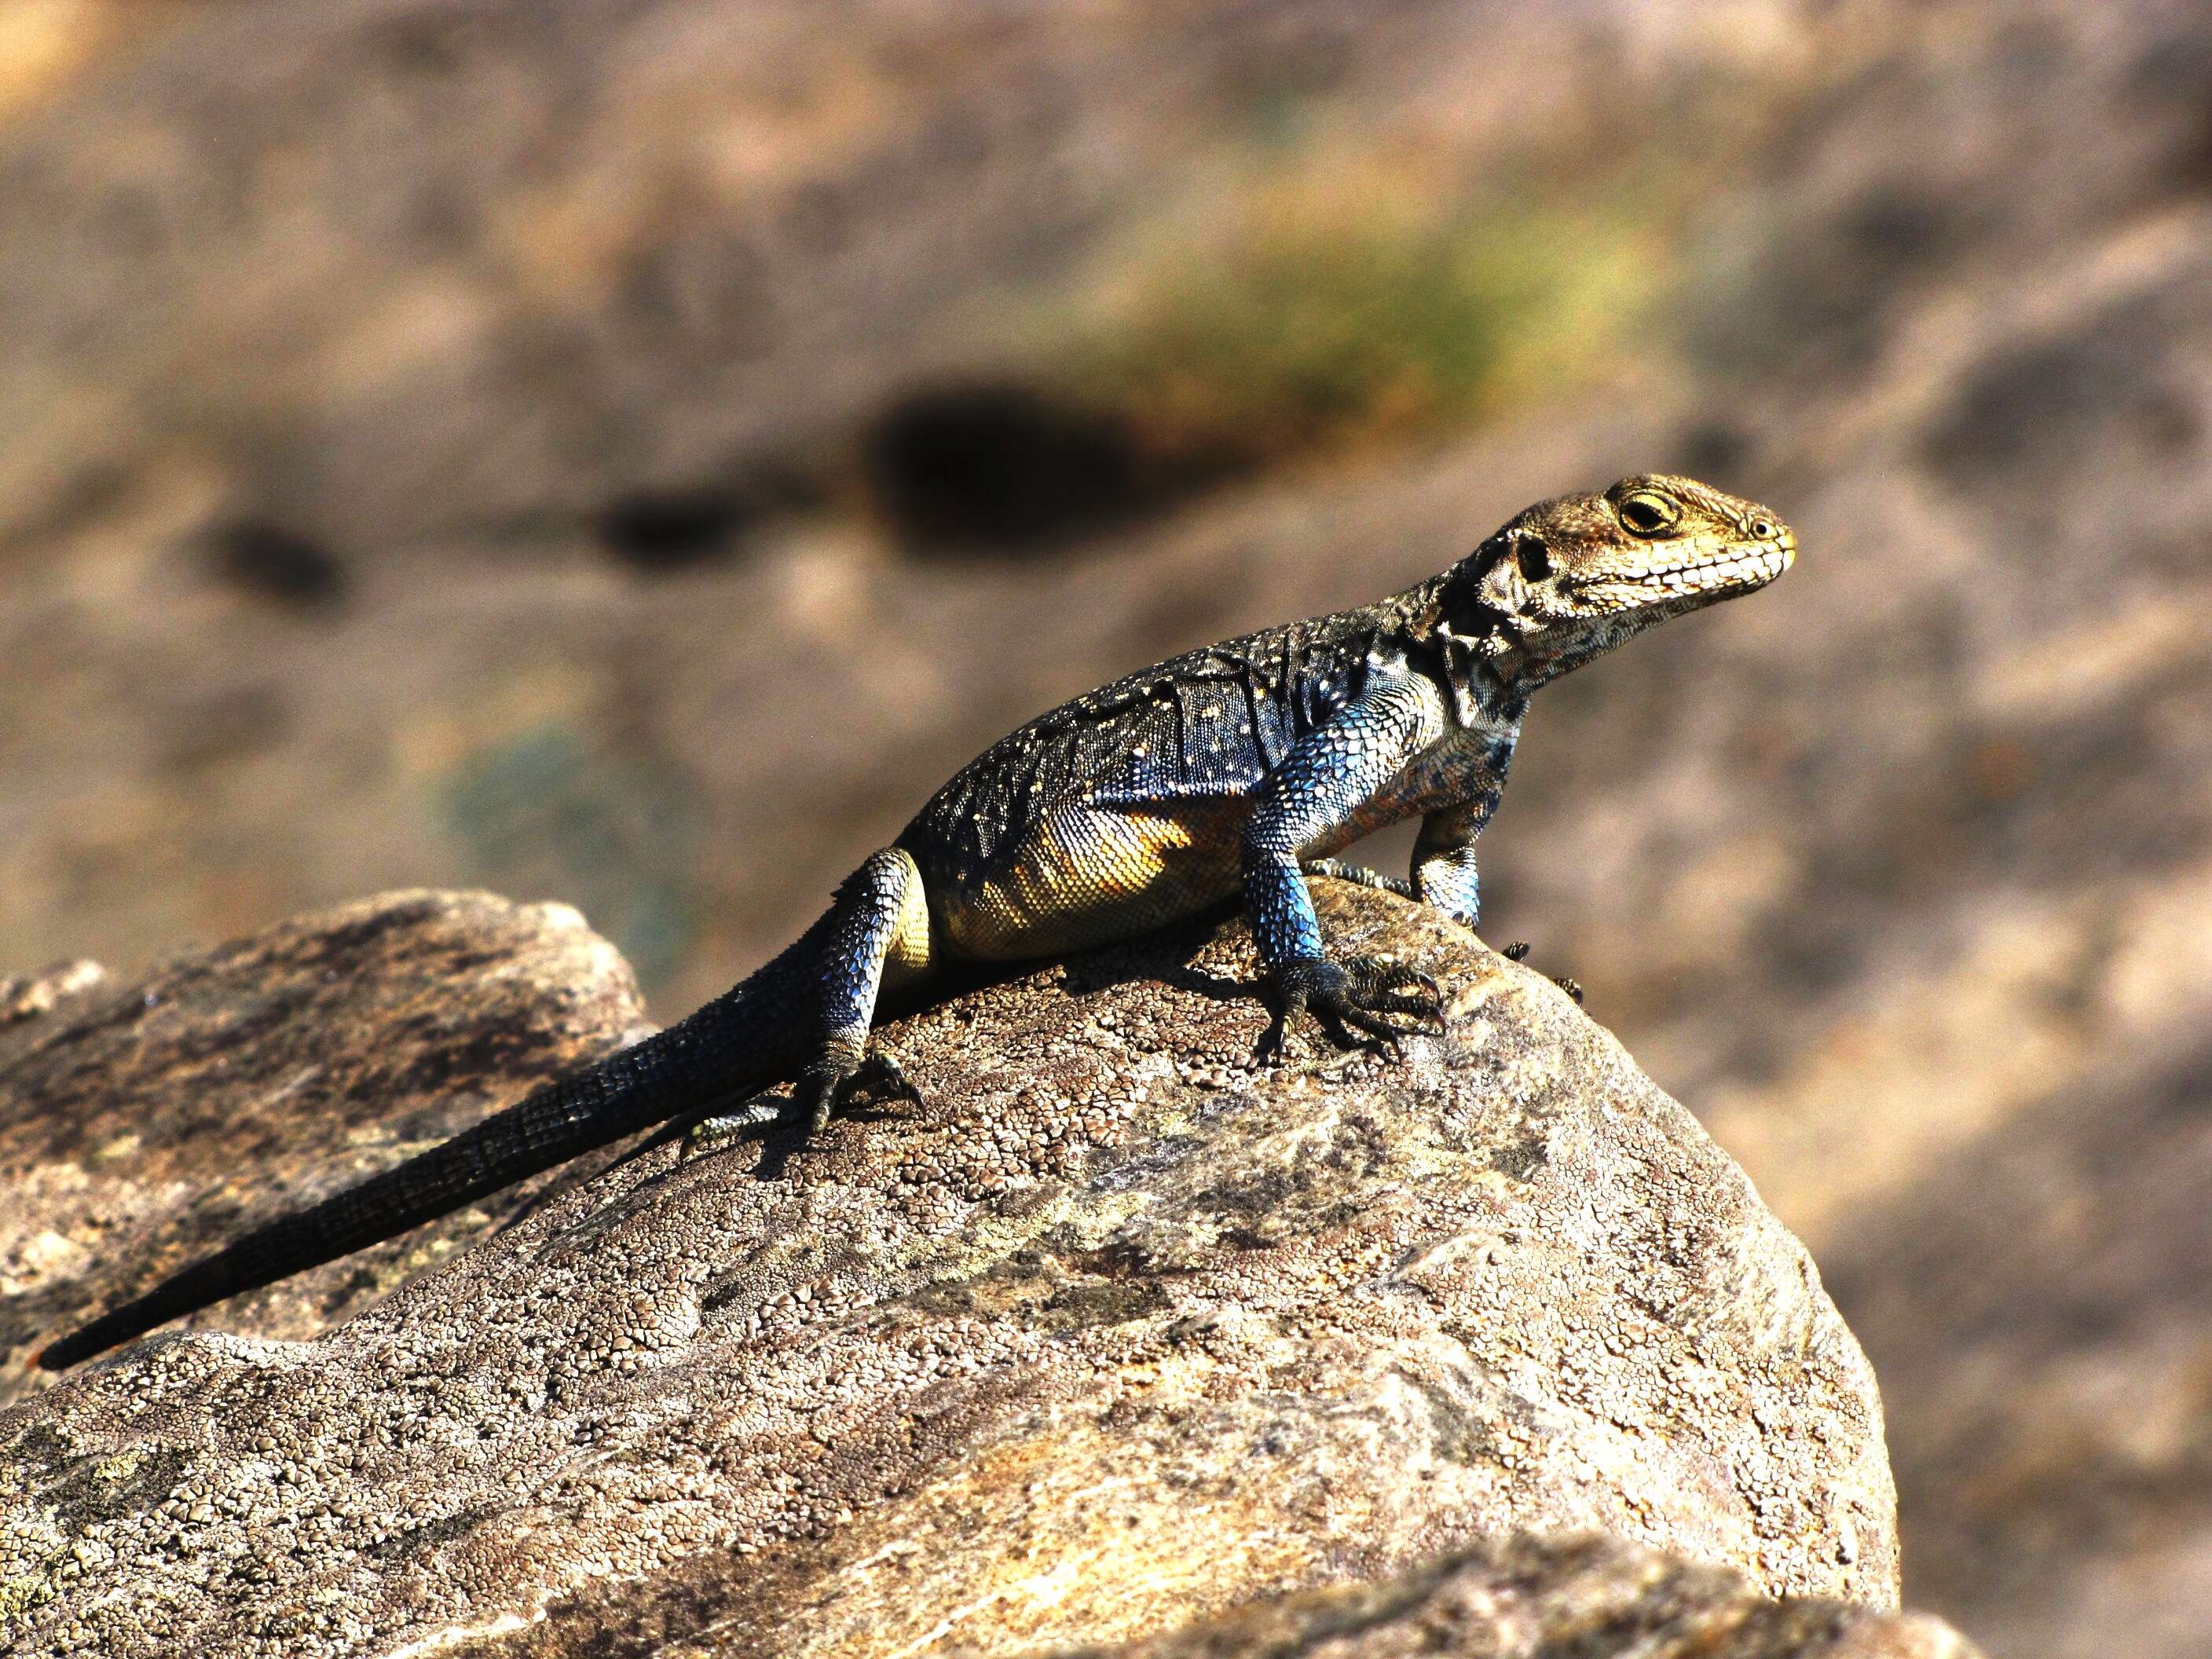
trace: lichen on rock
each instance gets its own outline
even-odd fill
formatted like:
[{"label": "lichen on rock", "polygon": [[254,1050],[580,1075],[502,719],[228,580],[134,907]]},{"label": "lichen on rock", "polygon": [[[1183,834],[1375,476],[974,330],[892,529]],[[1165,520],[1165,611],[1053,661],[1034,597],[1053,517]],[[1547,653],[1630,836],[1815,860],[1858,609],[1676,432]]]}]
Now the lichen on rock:
[{"label": "lichen on rock", "polygon": [[[1274,1593],[1401,1574],[1442,1553],[1522,1533],[1597,1532],[1741,1576],[1753,1590],[1890,1607],[1898,1591],[1894,1510],[1873,1377],[1806,1255],[1697,1125],[1559,991],[1419,906],[1324,882],[1323,923],[1345,947],[1398,953],[1447,986],[1450,1030],[1392,1057],[1321,1048],[1273,1070],[1251,1059],[1264,1022],[1242,927],[1197,926],[968,992],[884,1029],[929,1103],[845,1117],[811,1146],[781,1131],[689,1151],[666,1140],[565,1185],[310,1342],[297,1316],[251,1297],[131,1347],[0,1417],[0,1582],[11,1630],[42,1650],[199,1654],[768,1652],[794,1656],[1020,1650],[1141,1638]],[[206,1075],[310,1040],[275,1003],[252,1022],[207,998],[192,1006]],[[80,1106],[99,1094],[97,1077],[57,1066],[58,1035],[0,1072],[1,1122],[37,1124],[58,1077]],[[518,991],[496,951],[477,967],[450,959],[404,1019],[455,1019]],[[43,1335],[156,1271],[127,1256],[39,1303]],[[50,1172],[100,1148],[49,1126],[47,1195],[70,1189]],[[305,1082],[259,1133],[319,1108]],[[392,1062],[372,1020],[341,1044]],[[349,1176],[405,1149],[346,1154]],[[279,959],[311,951],[300,923]]]}]

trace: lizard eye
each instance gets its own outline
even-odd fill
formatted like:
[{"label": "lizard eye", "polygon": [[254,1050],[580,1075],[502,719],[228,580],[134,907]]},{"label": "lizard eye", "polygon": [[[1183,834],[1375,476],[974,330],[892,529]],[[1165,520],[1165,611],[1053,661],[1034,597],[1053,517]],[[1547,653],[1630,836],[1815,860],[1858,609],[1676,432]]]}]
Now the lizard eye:
[{"label": "lizard eye", "polygon": [[1639,493],[1630,496],[1620,503],[1617,512],[1624,526],[1635,535],[1649,537],[1656,534],[1671,526],[1678,517],[1678,510],[1672,501],[1656,494]]},{"label": "lizard eye", "polygon": [[1541,581],[1552,574],[1554,568],[1547,545],[1540,536],[1522,535],[1516,538],[1514,544],[1515,561],[1524,580],[1532,582]]}]

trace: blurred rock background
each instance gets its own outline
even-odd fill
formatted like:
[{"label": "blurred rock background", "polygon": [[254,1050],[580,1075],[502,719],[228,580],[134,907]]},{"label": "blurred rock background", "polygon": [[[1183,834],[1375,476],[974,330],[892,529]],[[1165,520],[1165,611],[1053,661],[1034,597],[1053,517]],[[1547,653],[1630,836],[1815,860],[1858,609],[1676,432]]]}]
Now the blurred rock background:
[{"label": "blurred rock background", "polygon": [[4,0],[0,21],[0,974],[85,954],[118,963],[386,886],[470,884],[577,903],[632,956],[664,1018],[709,996],[781,943],[945,775],[1009,724],[1132,665],[1246,627],[1361,600],[1441,566],[1531,498],[1650,466],[1692,471],[1779,507],[1808,552],[1775,592],[1674,627],[1547,694],[1486,853],[1486,932],[1589,984],[1591,1010],[1711,1126],[1814,1252],[1886,1383],[1912,1603],[1947,1613],[1997,1654],[2198,1656],[2212,1620],[2212,20],[2199,5],[1481,0]]}]

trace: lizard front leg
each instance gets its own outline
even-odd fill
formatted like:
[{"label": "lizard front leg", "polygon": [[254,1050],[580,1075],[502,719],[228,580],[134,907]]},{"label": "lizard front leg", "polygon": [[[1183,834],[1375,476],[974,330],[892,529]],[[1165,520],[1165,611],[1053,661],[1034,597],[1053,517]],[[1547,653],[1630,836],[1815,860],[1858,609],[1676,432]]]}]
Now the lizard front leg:
[{"label": "lizard front leg", "polygon": [[1310,1007],[1336,1035],[1346,1026],[1386,1040],[1432,1028],[1441,1023],[1441,1000],[1433,979],[1409,967],[1364,956],[1337,961],[1328,957],[1300,865],[1308,849],[1342,835],[1384,786],[1443,729],[1444,714],[1436,691],[1402,666],[1376,664],[1362,694],[1328,722],[1301,738],[1265,781],[1246,825],[1242,848],[1245,906],[1277,1007],[1279,1022],[1272,1041],[1279,1048],[1297,1013]]},{"label": "lizard front leg", "polygon": [[1476,838],[1498,805],[1498,791],[1490,787],[1468,801],[1427,814],[1411,854],[1411,895],[1473,930],[1479,916],[1479,882],[1475,848]]},{"label": "lizard front leg", "polygon": [[[1472,930],[1479,918],[1479,888],[1475,849],[1476,838],[1498,805],[1499,791],[1487,787],[1468,802],[1426,815],[1412,854],[1411,894]],[[1569,976],[1549,976],[1580,1006],[1585,996],[1580,983]],[[1507,945],[1500,954],[1515,962],[1523,961],[1530,947],[1522,942]]]},{"label": "lizard front leg", "polygon": [[1479,884],[1474,842],[1498,801],[1498,792],[1490,788],[1478,799],[1427,814],[1413,851],[1410,878],[1395,878],[1332,857],[1304,859],[1299,865],[1304,874],[1346,881],[1423,902],[1471,929],[1476,926],[1479,912]]}]

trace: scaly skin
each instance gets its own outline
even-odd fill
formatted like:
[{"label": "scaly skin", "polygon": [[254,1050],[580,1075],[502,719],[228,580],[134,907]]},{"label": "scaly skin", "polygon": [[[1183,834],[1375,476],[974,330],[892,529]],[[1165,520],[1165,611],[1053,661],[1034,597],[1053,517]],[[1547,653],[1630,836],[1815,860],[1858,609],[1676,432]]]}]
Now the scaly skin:
[{"label": "scaly skin", "polygon": [[[866,1048],[879,993],[925,984],[948,963],[1044,957],[1136,935],[1242,892],[1283,1041],[1296,1015],[1310,1010],[1338,1040],[1393,1039],[1440,1024],[1440,996],[1428,976],[1387,961],[1328,955],[1304,881],[1309,874],[1346,875],[1408,893],[1472,927],[1478,915],[1474,841],[1498,803],[1529,696],[1545,684],[1665,618],[1753,590],[1781,574],[1795,556],[1792,536],[1767,510],[1684,478],[1650,475],[1529,507],[1440,575],[1367,607],[1255,633],[1181,655],[1064,704],[1000,739],[940,788],[890,846],[864,861],[813,928],[758,973],[664,1032],[549,1085],[442,1146],[247,1237],[47,1348],[40,1363],[62,1368],[199,1308],[389,1237],[521,1178],[653,1123],[705,1113],[790,1079],[814,1129],[861,1091],[913,1092],[894,1063]],[[1406,884],[1340,864],[1330,855],[1374,830],[1417,814],[1423,820]]]}]

